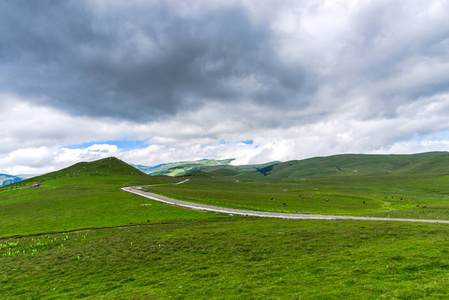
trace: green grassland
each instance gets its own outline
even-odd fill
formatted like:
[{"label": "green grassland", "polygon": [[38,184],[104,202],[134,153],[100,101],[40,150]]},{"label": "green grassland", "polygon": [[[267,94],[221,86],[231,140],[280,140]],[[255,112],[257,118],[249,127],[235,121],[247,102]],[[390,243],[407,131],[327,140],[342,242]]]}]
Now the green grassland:
[{"label": "green grassland", "polygon": [[0,240],[0,293],[3,299],[202,299],[446,299],[449,288],[449,227],[442,224],[418,224],[408,223],[316,220],[287,220],[239,217],[229,217],[224,219],[210,219],[199,222],[146,225],[123,228],[93,230]]},{"label": "green grassland", "polygon": [[[230,168],[178,178],[163,176],[151,177],[113,157],[89,163],[80,163],[68,168],[8,186],[0,189],[0,294],[2,299],[310,299],[446,299],[449,288],[449,226],[445,224],[427,224],[406,222],[329,220],[290,220],[223,215],[189,210],[163,204],[121,191],[120,186],[145,186],[152,191],[184,200],[246,209],[348,215],[447,219],[449,176],[444,170],[445,156],[422,155],[419,160],[397,168],[394,172],[368,172],[364,175],[320,176],[300,177],[276,176],[266,169],[264,175],[252,165],[247,172]],[[170,185],[186,178],[191,179],[182,185]],[[31,189],[32,182],[43,185]],[[389,158],[389,167],[395,159]]]},{"label": "green grassland", "polygon": [[449,219],[448,209],[449,205],[449,175],[384,175],[351,177],[294,179],[290,178],[248,178],[226,177],[209,177],[204,175],[198,176],[189,176],[190,180],[184,184],[169,186],[155,186],[145,187],[150,191],[178,199],[200,203],[234,208],[291,213],[303,213],[337,215],[395,217],[438,219]]},{"label": "green grassland", "polygon": [[[178,180],[168,177],[151,177],[115,158],[108,158],[91,163],[80,163],[68,168],[24,181],[0,189],[0,237],[34,234],[45,232],[58,232],[85,228],[118,226],[145,223],[164,222],[172,220],[205,218],[217,216],[188,210],[182,210],[156,202],[149,203],[147,199],[121,191],[120,186],[165,183],[169,183]],[[43,186],[32,188],[30,187],[32,183],[38,183]]]}]

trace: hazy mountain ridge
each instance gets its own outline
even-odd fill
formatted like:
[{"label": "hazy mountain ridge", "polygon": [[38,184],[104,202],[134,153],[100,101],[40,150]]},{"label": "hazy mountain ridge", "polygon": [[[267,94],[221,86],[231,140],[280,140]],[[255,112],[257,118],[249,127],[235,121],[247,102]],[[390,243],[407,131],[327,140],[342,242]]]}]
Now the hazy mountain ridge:
[{"label": "hazy mountain ridge", "polygon": [[162,164],[161,164],[154,166],[146,166],[138,164],[129,164],[132,166],[138,169],[144,173],[147,174],[151,174],[156,170],[160,169],[164,166],[168,164],[166,163]]},{"label": "hazy mountain ridge", "polygon": [[152,176],[156,175],[177,176],[181,176],[189,174],[194,172],[199,171],[209,172],[215,170],[224,166],[228,166],[235,159],[225,159],[221,160],[209,159],[202,159],[203,160],[167,163],[154,166],[132,165],[135,167],[145,173]]},{"label": "hazy mountain ridge", "polygon": [[22,177],[13,175],[5,174],[0,174],[0,187],[4,186],[17,182],[24,180],[26,178]]}]

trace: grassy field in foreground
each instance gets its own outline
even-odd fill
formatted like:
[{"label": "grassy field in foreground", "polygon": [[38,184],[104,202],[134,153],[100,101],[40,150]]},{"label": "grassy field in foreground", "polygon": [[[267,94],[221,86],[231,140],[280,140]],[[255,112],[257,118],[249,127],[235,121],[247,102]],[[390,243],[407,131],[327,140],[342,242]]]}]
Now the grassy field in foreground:
[{"label": "grassy field in foreground", "polygon": [[442,224],[313,220],[288,220],[236,217],[198,222],[146,225],[125,228],[103,229],[17,238],[0,239],[0,246],[0,294],[5,299],[63,299],[74,298],[99,299],[325,299],[446,299],[449,288],[449,227]]},{"label": "grassy field in foreground", "polygon": [[363,176],[355,177],[292,179],[220,177],[191,176],[189,181],[181,185],[163,186],[148,186],[148,190],[171,197],[183,200],[201,203],[235,208],[292,213],[301,213],[341,215],[395,217],[441,219],[449,219],[449,175],[402,175],[398,176],[380,175],[378,176]]}]

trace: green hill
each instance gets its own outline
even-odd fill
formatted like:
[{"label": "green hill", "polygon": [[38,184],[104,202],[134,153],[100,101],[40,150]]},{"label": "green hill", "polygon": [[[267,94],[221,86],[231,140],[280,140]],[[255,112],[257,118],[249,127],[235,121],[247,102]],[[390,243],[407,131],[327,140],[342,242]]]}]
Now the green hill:
[{"label": "green hill", "polygon": [[448,161],[449,157],[447,152],[430,152],[425,153],[406,155],[376,155],[348,154],[325,157],[318,157],[302,160],[290,161],[273,165],[259,169],[260,173],[266,176],[277,177],[288,177],[292,178],[303,177],[314,177],[372,175],[399,173],[403,174],[423,172],[430,173],[447,173],[449,169]]},{"label": "green hill", "polygon": [[241,165],[235,166],[224,163],[220,164],[215,164],[208,160],[208,165],[200,165],[191,163],[184,163],[168,164],[150,174],[162,174],[172,176],[182,176],[200,170],[211,176],[265,177],[286,178],[321,177],[341,177],[369,175],[381,175],[396,174],[400,175],[427,174],[444,174],[449,173],[449,152],[428,152],[426,153],[410,154],[396,155],[398,154],[383,155],[349,154],[337,155],[325,157],[317,157],[301,160],[295,160],[284,162],[271,162],[263,164],[253,165]]},{"label": "green hill", "polygon": [[[19,182],[11,186],[0,188],[0,237],[18,235],[25,235],[46,232],[54,232],[96,227],[105,227],[164,221],[172,219],[189,219],[193,217],[211,217],[208,214],[179,209],[156,202],[146,206],[141,206],[149,201],[144,198],[121,191],[120,187],[125,186],[177,182],[179,179],[162,176],[149,176],[115,157],[111,157],[92,162],[82,162],[61,170]],[[30,186],[37,183],[37,187]]]},{"label": "green hill", "polygon": [[235,167],[231,167],[227,168],[220,168],[216,170],[211,171],[207,173],[210,176],[237,176],[241,175],[241,172]]},{"label": "green hill", "polygon": [[401,168],[396,171],[397,174],[449,174],[449,154],[445,153],[440,156],[435,157],[431,159],[426,159],[420,160],[412,164],[410,164]]},{"label": "green hill", "polygon": [[279,163],[278,161],[261,164],[249,165],[243,165],[235,166],[230,164],[234,159],[215,160],[211,159],[203,159],[196,161],[191,161],[162,164],[152,167],[140,165],[132,165],[147,174],[153,176],[158,175],[162,175],[174,177],[179,176],[184,176],[195,173],[197,174],[202,174],[201,177],[206,175],[202,173],[196,173],[198,171],[206,172],[210,176],[237,176],[256,177],[262,175],[260,170]]},{"label": "green hill", "polygon": [[149,175],[156,175],[177,176],[181,176],[198,171],[202,171],[206,172],[210,171],[215,170],[224,166],[228,166],[234,159],[224,159],[222,160],[206,159],[196,161],[192,161],[178,162],[163,164],[154,167],[150,167],[139,165],[135,165],[135,167]]}]

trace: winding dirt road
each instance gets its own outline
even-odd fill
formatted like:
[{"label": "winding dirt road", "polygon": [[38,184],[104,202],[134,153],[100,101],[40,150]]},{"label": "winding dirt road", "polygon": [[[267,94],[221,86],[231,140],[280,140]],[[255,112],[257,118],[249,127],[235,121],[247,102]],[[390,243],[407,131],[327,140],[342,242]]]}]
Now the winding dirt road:
[{"label": "winding dirt road", "polygon": [[215,212],[233,215],[239,215],[277,218],[292,219],[322,219],[335,220],[339,219],[344,220],[380,221],[391,221],[410,222],[433,223],[440,223],[449,224],[449,220],[435,220],[413,219],[378,218],[374,217],[339,216],[327,215],[292,214],[288,213],[282,213],[268,212],[234,209],[208,205],[193,203],[174,199],[148,192],[142,191],[140,187],[122,187],[123,191],[131,193],[153,200],[169,204],[187,208],[202,211],[206,211]]}]

